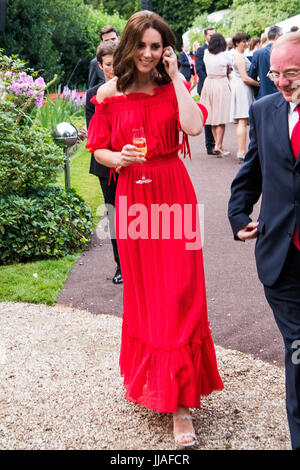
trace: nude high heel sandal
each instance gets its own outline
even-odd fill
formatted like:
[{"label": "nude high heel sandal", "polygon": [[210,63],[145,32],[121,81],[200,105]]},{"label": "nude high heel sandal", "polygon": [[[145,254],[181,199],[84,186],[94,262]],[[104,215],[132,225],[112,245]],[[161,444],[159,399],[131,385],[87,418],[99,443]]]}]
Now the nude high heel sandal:
[{"label": "nude high heel sandal", "polygon": [[[175,435],[174,434],[176,446],[177,445],[181,447],[189,447],[194,446],[197,442],[197,438],[195,434],[190,432],[184,433],[185,432]],[[178,420],[188,420],[192,421],[192,418],[190,414],[184,414],[180,415],[173,416],[174,422]],[[184,442],[183,439],[188,438],[193,439],[190,441]]]}]

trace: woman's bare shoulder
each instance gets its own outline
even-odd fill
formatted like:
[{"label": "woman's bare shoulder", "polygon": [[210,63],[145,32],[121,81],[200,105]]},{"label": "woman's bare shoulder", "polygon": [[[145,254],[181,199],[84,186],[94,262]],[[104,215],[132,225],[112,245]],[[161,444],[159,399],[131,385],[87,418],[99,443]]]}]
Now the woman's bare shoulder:
[{"label": "woman's bare shoulder", "polygon": [[97,100],[100,104],[105,98],[115,96],[119,94],[117,90],[117,77],[115,77],[110,80],[101,86],[99,88],[97,92]]},{"label": "woman's bare shoulder", "polygon": [[240,53],[236,53],[234,56],[234,63],[237,64],[245,64],[245,57]]}]

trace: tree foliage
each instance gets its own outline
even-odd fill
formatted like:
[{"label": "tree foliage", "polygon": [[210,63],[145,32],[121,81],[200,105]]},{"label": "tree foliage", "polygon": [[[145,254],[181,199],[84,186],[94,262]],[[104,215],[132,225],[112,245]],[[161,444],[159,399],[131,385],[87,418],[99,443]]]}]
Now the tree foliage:
[{"label": "tree foliage", "polygon": [[[180,0],[152,0],[152,9],[166,20],[177,37],[177,45],[179,49],[182,42],[182,34],[186,32],[192,25],[195,13],[200,13],[206,11],[211,12],[226,8],[231,5],[233,0],[191,0],[188,2],[184,2]],[[103,7],[108,14],[112,14],[115,10],[123,17],[127,19],[135,12],[141,10],[143,1],[139,0],[129,1],[131,0],[84,0],[85,3],[91,5],[95,8]]]},{"label": "tree foliage", "polygon": [[[217,31],[227,37],[231,37],[238,32],[246,32],[252,37],[261,35],[266,28],[295,15],[299,14],[300,8],[300,0],[295,0],[291,3],[290,0],[278,0],[275,2],[272,0],[266,0],[263,2],[259,0],[234,0],[229,13],[219,22],[214,24]],[[195,18],[192,27],[189,37],[191,43],[195,40],[203,39],[203,28],[209,23],[208,16],[208,10]]]},{"label": "tree foliage", "polygon": [[127,19],[135,12],[140,10],[141,2],[140,0],[83,0],[85,4],[88,4],[92,6],[96,9],[103,8],[107,13],[111,15],[117,12],[123,18]]},{"label": "tree foliage", "polygon": [[[59,77],[59,83],[78,88],[85,88],[87,83],[89,62],[95,56],[95,52],[100,40],[99,31],[104,25],[112,24],[122,33],[126,20],[135,12],[141,9],[141,0],[6,0],[7,7],[6,28],[5,32],[0,33],[0,47],[4,48],[6,55],[16,54],[27,61],[31,67],[37,70],[43,70],[44,81],[49,81],[56,73]],[[178,49],[182,41],[182,34],[191,27],[195,12],[214,11],[232,4],[232,0],[191,0],[187,3],[180,0],[152,0],[152,9],[161,15],[170,25],[177,37]]]},{"label": "tree foliage", "polygon": [[232,0],[191,0],[188,2],[184,2],[181,0],[152,0],[153,10],[162,16],[169,24],[171,28],[176,35],[177,39],[177,47],[180,48],[182,41],[182,36],[193,24],[195,14],[199,13],[200,14],[204,12],[212,12],[220,9],[221,8],[226,8],[232,4]]},{"label": "tree foliage", "polygon": [[279,0],[275,1],[266,0],[263,2],[256,0],[247,1],[243,0],[234,0],[231,16],[232,19],[229,31],[232,35],[239,31],[244,31],[253,36],[259,35],[268,27],[299,13],[300,9],[300,0],[295,0],[291,2],[288,0]]},{"label": "tree foliage", "polygon": [[100,40],[99,31],[105,24],[112,24],[122,31],[125,21],[117,13],[107,14],[102,7],[96,10],[86,4],[81,0],[26,0],[7,0],[6,31],[0,34],[0,45],[7,55],[16,54],[27,61],[33,69],[44,70],[43,75],[46,81],[50,81],[54,74],[58,74],[61,83],[66,84],[76,66],[76,71],[68,85],[85,87],[88,75],[89,61],[95,56],[95,52]]}]

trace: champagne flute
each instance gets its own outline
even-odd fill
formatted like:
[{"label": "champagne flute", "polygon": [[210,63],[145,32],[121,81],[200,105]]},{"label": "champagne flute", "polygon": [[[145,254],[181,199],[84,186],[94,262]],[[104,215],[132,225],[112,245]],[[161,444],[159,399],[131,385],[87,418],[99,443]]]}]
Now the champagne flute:
[{"label": "champagne flute", "polygon": [[[145,155],[147,154],[147,144],[144,130],[143,126],[138,128],[132,129],[133,140],[133,144],[137,147],[139,151]],[[141,162],[141,170],[142,174],[141,179],[137,180],[136,183],[139,184],[149,183],[153,180],[149,179],[146,179],[144,172],[143,162]]]}]

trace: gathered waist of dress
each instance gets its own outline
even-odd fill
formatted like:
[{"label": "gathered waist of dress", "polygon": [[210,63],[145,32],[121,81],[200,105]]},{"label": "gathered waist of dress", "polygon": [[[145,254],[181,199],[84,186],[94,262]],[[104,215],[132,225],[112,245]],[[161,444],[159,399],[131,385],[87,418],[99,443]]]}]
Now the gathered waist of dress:
[{"label": "gathered waist of dress", "polygon": [[[151,167],[166,164],[175,163],[179,161],[180,161],[179,155],[178,154],[178,150],[171,153],[163,155],[157,155],[159,156],[152,155],[149,159],[144,162],[144,166]],[[122,168],[122,172],[125,173],[131,169],[136,168],[140,168],[140,164],[138,163],[136,164],[132,164],[126,167]],[[108,184],[109,186],[112,176],[116,181],[115,171],[114,167],[110,169],[110,174]]]},{"label": "gathered waist of dress", "polygon": [[[169,163],[174,160],[178,160],[179,158],[178,151],[174,151],[174,152],[168,154],[162,155],[152,155],[151,158],[145,160],[144,165],[153,165],[165,163]],[[133,165],[131,166],[135,166],[137,165]]]},{"label": "gathered waist of dress", "polygon": [[212,79],[221,79],[228,78],[227,75],[221,75],[213,74],[209,74],[208,73],[207,78]]}]

